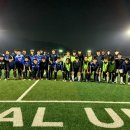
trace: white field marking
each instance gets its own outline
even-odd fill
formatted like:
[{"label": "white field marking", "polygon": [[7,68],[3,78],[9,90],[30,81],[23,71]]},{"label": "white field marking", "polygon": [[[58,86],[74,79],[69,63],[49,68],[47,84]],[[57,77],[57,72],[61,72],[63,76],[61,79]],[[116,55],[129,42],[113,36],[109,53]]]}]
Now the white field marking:
[{"label": "white field marking", "polygon": [[40,80],[36,80],[34,84],[32,84],[20,97],[15,101],[21,101],[30,91],[39,81]]},{"label": "white field marking", "polygon": [[82,104],[86,104],[84,103],[89,104],[89,103],[92,104],[130,104],[130,102],[126,102],[112,101],[71,101],[67,100],[69,101],[65,101],[51,100],[0,100],[0,103],[69,103]]}]

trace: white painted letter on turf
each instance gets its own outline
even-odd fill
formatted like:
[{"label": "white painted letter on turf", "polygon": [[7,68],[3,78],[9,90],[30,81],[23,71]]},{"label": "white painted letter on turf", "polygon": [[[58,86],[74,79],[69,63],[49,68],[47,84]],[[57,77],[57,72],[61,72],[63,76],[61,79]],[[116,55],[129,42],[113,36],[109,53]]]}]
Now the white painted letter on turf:
[{"label": "white painted letter on turf", "polygon": [[125,108],[121,109],[130,119],[130,109],[126,109]]},{"label": "white painted letter on turf", "polygon": [[105,108],[105,109],[110,116],[113,120],[115,122],[111,123],[106,123],[99,121],[92,109],[93,108],[85,108],[85,111],[91,123],[99,127],[108,128],[119,128],[123,126],[124,124],[123,120],[110,108]]},{"label": "white painted letter on turf", "polygon": [[63,122],[43,122],[45,112],[45,108],[41,107],[39,108],[38,108],[37,112],[34,118],[32,125],[32,127],[63,127]]},{"label": "white painted letter on turf", "polygon": [[[19,108],[15,107],[17,108],[12,108],[8,110],[7,110],[0,114],[0,122],[13,122],[13,127],[23,127],[23,122],[21,108]],[[12,113],[13,111],[13,117],[10,117],[6,118],[6,116]]]}]

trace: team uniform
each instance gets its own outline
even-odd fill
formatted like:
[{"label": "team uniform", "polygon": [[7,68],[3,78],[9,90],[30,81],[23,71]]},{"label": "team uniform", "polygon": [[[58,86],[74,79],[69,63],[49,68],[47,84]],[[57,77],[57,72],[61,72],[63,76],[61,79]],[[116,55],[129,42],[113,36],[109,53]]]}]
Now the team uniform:
[{"label": "team uniform", "polygon": [[82,80],[81,79],[82,65],[81,61],[78,60],[78,61],[75,60],[72,64],[72,81],[74,81],[76,77],[78,77],[78,81]]},{"label": "team uniform", "polygon": [[44,71],[46,74],[46,79],[48,79],[48,61],[46,61],[46,58],[44,62],[42,60],[39,65],[40,67],[40,78],[43,79]]},{"label": "team uniform", "polygon": [[[1,81],[2,74],[2,70],[6,69],[5,68],[5,62],[4,58],[1,59],[0,57],[0,79]],[[2,57],[3,57],[3,56],[2,55]]]},{"label": "team uniform", "polygon": [[15,62],[16,68],[18,71],[18,77],[19,79],[22,75],[23,69],[24,60],[24,57],[21,53],[20,55],[16,55],[15,58]]},{"label": "team uniform", "polygon": [[64,81],[68,80],[66,79],[71,80],[71,75],[72,65],[70,61],[70,63],[66,63],[66,61],[63,65],[63,79]]},{"label": "team uniform", "polygon": [[31,79],[31,63],[29,59],[28,61],[24,61],[24,62],[23,66],[24,64],[23,74],[23,78],[26,79]]},{"label": "team uniform", "polygon": [[109,71],[108,70],[109,66],[109,62],[107,61],[108,62],[103,61],[102,69],[103,75],[105,81],[109,82]]},{"label": "team uniform", "polygon": [[63,74],[63,65],[61,61],[59,62],[55,61],[53,67],[54,65],[54,80],[57,80],[57,74],[60,69],[62,72],[62,76]]},{"label": "team uniform", "polygon": [[83,61],[83,63],[82,68],[85,79],[85,81],[90,81],[90,62],[86,61]]},{"label": "team uniform", "polygon": [[97,61],[96,63],[92,62],[90,65],[90,68],[91,76],[94,72],[94,81],[98,82],[99,80],[99,73],[101,69],[99,63]]},{"label": "team uniform", "polygon": [[116,77],[115,82],[117,83],[118,74],[120,74],[120,83],[123,84],[124,84],[123,81],[123,69],[122,65],[124,61],[123,59],[115,59],[116,65]]},{"label": "team uniform", "polygon": [[115,61],[113,62],[114,61],[110,61],[109,64],[108,68],[109,76],[109,80],[113,81],[111,82],[114,83],[116,76],[116,65]]},{"label": "team uniform", "polygon": [[[32,65],[32,77],[33,79],[37,79],[40,78],[40,67],[38,62],[36,63],[33,62]],[[35,60],[35,59],[34,58],[34,60]]]},{"label": "team uniform", "polygon": [[122,66],[124,74],[123,79],[124,83],[126,83],[126,76],[128,73],[128,84],[130,84],[130,62],[127,63],[123,62]]},{"label": "team uniform", "polygon": [[10,64],[9,60],[14,58],[10,56],[12,55],[6,55],[4,56],[5,64],[5,79],[9,79],[10,75]]}]

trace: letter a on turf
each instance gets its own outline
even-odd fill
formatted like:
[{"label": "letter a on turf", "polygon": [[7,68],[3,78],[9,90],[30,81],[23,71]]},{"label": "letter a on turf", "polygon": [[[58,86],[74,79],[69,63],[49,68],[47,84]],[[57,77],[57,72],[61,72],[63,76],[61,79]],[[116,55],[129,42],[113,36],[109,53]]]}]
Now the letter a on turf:
[{"label": "letter a on turf", "polygon": [[91,123],[99,127],[108,128],[119,128],[123,126],[124,124],[123,120],[110,108],[105,108],[106,111],[110,116],[113,120],[115,122],[111,123],[106,123],[99,121],[92,109],[93,108],[85,108],[85,111],[88,117],[88,119],[89,119]]},{"label": "letter a on turf", "polygon": [[63,127],[63,122],[43,122],[43,120],[45,112],[45,108],[41,107],[39,108],[38,108],[37,112],[34,118],[32,125],[32,127]]},{"label": "letter a on turf", "polygon": [[[0,114],[0,122],[12,122],[13,123],[13,127],[22,127],[23,126],[23,122],[21,108],[16,108],[18,107],[14,108],[11,108],[7,110]],[[8,116],[10,114],[13,113],[13,117],[5,117]]]}]

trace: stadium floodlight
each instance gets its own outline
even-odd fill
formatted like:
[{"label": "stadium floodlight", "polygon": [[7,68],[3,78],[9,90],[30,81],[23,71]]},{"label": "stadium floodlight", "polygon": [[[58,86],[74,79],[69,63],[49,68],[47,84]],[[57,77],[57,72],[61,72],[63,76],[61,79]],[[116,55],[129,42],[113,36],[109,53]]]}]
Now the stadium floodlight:
[{"label": "stadium floodlight", "polygon": [[63,50],[61,49],[59,49],[59,53],[63,53]]},{"label": "stadium floodlight", "polygon": [[130,37],[130,29],[128,30],[127,30],[126,34],[128,34],[126,35]]}]

